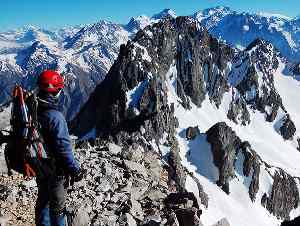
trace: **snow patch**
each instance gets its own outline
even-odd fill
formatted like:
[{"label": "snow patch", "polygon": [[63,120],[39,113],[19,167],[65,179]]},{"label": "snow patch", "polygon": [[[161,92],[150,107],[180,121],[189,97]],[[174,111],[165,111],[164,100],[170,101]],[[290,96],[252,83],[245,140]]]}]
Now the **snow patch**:
[{"label": "snow patch", "polygon": [[135,109],[137,110],[140,99],[141,98],[143,94],[145,89],[147,86],[149,82],[149,80],[144,80],[146,81],[141,82],[134,88],[133,89],[126,92],[127,101],[126,103],[127,109],[130,108]]}]

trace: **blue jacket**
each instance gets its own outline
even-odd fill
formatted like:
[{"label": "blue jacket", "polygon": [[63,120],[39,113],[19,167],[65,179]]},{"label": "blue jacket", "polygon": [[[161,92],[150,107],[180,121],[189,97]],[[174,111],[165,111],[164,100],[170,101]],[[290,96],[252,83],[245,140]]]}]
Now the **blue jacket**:
[{"label": "blue jacket", "polygon": [[43,136],[45,143],[49,153],[54,157],[55,161],[55,168],[61,171],[65,174],[73,175],[79,172],[80,168],[78,162],[75,160],[72,148],[72,146],[66,121],[62,113],[58,109],[58,101],[50,96],[43,96],[39,98],[38,116],[39,122],[41,126],[41,132]]}]

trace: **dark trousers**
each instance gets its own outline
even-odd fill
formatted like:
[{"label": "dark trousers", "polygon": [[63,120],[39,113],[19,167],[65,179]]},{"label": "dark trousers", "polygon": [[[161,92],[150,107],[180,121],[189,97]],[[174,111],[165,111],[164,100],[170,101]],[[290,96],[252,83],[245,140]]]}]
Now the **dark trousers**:
[{"label": "dark trousers", "polygon": [[48,178],[37,178],[38,192],[38,197],[36,203],[35,214],[35,218],[36,226],[65,226],[65,210],[66,190],[64,186],[65,182],[65,176],[51,176]]}]

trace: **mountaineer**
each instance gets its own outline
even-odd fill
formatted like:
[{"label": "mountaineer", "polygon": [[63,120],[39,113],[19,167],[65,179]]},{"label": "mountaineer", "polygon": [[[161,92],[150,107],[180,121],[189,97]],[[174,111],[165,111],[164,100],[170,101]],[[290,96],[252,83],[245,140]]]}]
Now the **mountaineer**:
[{"label": "mountaineer", "polygon": [[83,172],[74,157],[70,138],[66,121],[63,115],[59,110],[58,105],[59,99],[64,87],[64,78],[58,73],[51,70],[46,70],[41,73],[38,80],[39,91],[37,96],[38,102],[38,107],[37,114],[41,132],[48,154],[52,157],[51,166],[51,172],[48,176],[40,177],[37,176],[38,196],[35,209],[36,219],[36,226],[65,226],[65,211],[66,189],[70,177],[71,183],[80,181],[83,177]]}]

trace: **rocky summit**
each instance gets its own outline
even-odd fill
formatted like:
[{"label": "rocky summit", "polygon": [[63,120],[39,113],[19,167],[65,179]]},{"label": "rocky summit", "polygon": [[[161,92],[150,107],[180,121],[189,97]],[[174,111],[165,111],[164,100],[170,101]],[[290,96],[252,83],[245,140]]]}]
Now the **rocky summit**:
[{"label": "rocky summit", "polygon": [[[295,101],[300,90],[293,63],[289,63],[271,43],[262,39],[254,39],[243,51],[233,48],[212,36],[199,20],[194,17],[178,17],[166,10],[161,16],[142,28],[128,41],[119,46],[118,54],[103,80],[95,82],[95,88],[90,93],[69,124],[72,133],[77,136],[75,153],[86,173],[84,180],[68,188],[67,214],[69,224],[76,226],[94,225],[111,226],[154,226],[243,225],[247,226],[260,225],[273,226],[292,222],[295,217],[300,215],[299,200],[300,149],[299,144],[300,109]],[[9,225],[31,225],[33,221],[33,199],[37,195],[34,180],[25,181],[17,175],[9,178],[4,172],[0,182],[0,220]],[[96,39],[101,38],[100,28],[108,26],[116,32],[122,28],[104,23],[80,29],[80,33],[69,39],[64,48],[76,48],[79,52],[88,49],[98,51],[98,46],[90,47],[91,35]],[[50,62],[52,54],[45,54]],[[44,48],[39,43],[34,48]],[[72,71],[77,74],[72,66]]]}]

